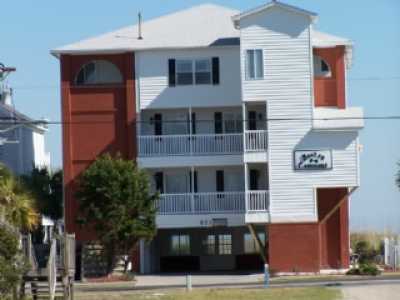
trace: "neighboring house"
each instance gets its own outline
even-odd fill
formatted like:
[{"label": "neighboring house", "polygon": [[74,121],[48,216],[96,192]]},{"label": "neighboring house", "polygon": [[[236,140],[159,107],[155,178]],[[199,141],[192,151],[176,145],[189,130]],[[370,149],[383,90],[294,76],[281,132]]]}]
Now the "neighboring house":
[{"label": "neighboring house", "polygon": [[358,131],[363,127],[363,109],[348,106],[346,95],[346,70],[352,65],[352,41],[314,30],[313,25],[317,17],[314,13],[275,1],[242,13],[228,8],[211,4],[201,5],[145,22],[141,26],[141,37],[136,25],[53,50],[52,54],[60,59],[62,92],[63,140],[66,231],[75,232],[81,246],[94,238],[93,234],[75,223],[78,208],[74,197],[77,177],[103,152],[119,153],[135,161],[152,175],[153,185],[161,194],[157,219],[158,233],[150,244],[141,243],[138,259],[141,272],[234,270],[262,268],[262,261],[257,253],[257,245],[261,245],[271,269],[280,272],[317,272],[335,269],[346,269],[349,265],[349,232],[348,203],[350,194],[360,184]]},{"label": "neighboring house", "polygon": [[45,134],[48,130],[45,120],[38,123],[29,117],[17,111],[13,105],[12,100],[12,89],[5,84],[0,84],[0,118],[3,123],[0,123],[0,162],[4,163],[14,174],[21,175],[30,173],[34,166],[41,167],[50,167],[50,155],[45,148]]}]

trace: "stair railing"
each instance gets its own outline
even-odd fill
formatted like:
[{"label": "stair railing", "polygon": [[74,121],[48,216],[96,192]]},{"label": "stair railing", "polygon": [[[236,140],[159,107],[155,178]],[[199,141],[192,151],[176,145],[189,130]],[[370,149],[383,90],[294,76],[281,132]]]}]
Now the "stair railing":
[{"label": "stair railing", "polygon": [[55,296],[57,281],[57,267],[56,258],[57,252],[56,250],[57,246],[56,239],[52,238],[51,245],[49,257],[46,269],[48,278],[49,290],[49,298],[50,300],[54,300]]}]

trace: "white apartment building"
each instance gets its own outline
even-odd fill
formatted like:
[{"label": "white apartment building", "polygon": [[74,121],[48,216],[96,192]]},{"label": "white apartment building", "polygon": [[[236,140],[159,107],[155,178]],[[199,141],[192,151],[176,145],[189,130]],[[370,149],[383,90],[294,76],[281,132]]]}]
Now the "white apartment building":
[{"label": "white apartment building", "polygon": [[[347,269],[349,262],[348,204],[350,194],[360,184],[358,131],[363,128],[363,108],[349,107],[346,95],[346,73],[352,63],[353,44],[350,40],[314,30],[317,14],[278,1],[274,1],[244,12],[212,4],[204,4],[154,19],[129,27],[53,50],[53,54],[61,59],[62,81],[70,90],[63,95],[64,112],[64,119],[82,118],[83,110],[91,119],[109,113],[114,128],[97,128],[103,136],[94,136],[93,130],[81,127],[79,134],[71,127],[64,128],[64,147],[91,134],[96,142],[89,150],[74,150],[64,153],[64,166],[68,166],[66,176],[73,180],[84,167],[73,162],[93,159],[105,149],[114,149],[113,140],[133,139],[133,155],[139,165],[150,173],[154,190],[161,192],[157,218],[158,234],[151,243],[141,242],[137,265],[141,273],[181,271],[246,270],[262,268],[263,262],[268,262],[272,269],[283,272],[317,272],[334,269]],[[66,216],[67,230],[77,232],[78,241],[88,240],[87,234],[78,230],[72,221],[73,208]],[[133,131],[117,131],[130,121],[136,124]],[[72,196],[65,201],[67,207],[75,201]]]}]

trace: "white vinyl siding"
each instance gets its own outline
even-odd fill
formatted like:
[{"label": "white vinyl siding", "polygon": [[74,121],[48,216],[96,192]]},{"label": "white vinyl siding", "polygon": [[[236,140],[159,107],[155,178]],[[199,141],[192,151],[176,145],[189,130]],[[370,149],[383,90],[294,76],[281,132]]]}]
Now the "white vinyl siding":
[{"label": "white vinyl siding", "polygon": [[[306,17],[278,8],[272,8],[266,12],[245,18],[241,22],[242,79],[246,74],[245,62],[247,49],[263,49],[263,53],[269,53],[264,58],[264,70],[268,70],[263,80],[243,80],[243,101],[248,102],[267,102],[267,118],[272,119],[286,119],[282,121],[273,121],[267,122],[268,132],[268,150],[270,194],[271,222],[287,222],[316,221],[318,218],[316,206],[315,189],[319,187],[357,186],[357,153],[356,144],[357,132],[324,133],[312,132],[313,100],[312,79],[312,69],[313,65],[310,38],[310,20]],[[294,149],[332,149],[333,169],[328,171],[294,171],[293,164],[293,153]]]},{"label": "white vinyl siding", "polygon": [[[239,47],[230,47],[189,50],[179,50],[139,51],[135,53],[136,91],[138,104],[140,109],[154,108],[176,108],[201,107],[224,107],[241,106],[240,62],[240,58]],[[168,86],[168,59],[172,58],[179,60],[207,58],[211,59],[213,57],[219,57],[220,73],[220,83],[216,85],[210,84],[195,84],[171,87]]]}]

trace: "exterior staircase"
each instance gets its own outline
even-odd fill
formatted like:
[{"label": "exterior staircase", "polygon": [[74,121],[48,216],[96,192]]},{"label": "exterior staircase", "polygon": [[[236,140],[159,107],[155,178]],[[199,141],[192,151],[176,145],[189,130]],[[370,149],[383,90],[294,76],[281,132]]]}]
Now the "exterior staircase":
[{"label": "exterior staircase", "polygon": [[49,251],[43,251],[45,258],[36,256],[34,248],[32,244],[30,236],[23,237],[22,242],[24,254],[30,262],[31,268],[29,272],[24,276],[21,291],[23,297],[25,294],[26,287],[30,288],[30,293],[33,300],[46,299],[52,300],[56,299],[73,300],[73,281],[75,270],[75,236],[66,234],[62,237],[52,239]]},{"label": "exterior staircase", "polygon": [[[33,275],[25,276],[24,281],[25,281],[25,285],[30,286],[30,293],[33,300],[50,299],[50,288],[47,276]],[[54,299],[65,299],[64,294],[65,296],[65,286],[62,280],[62,276],[57,276],[56,285],[54,293]]]}]

